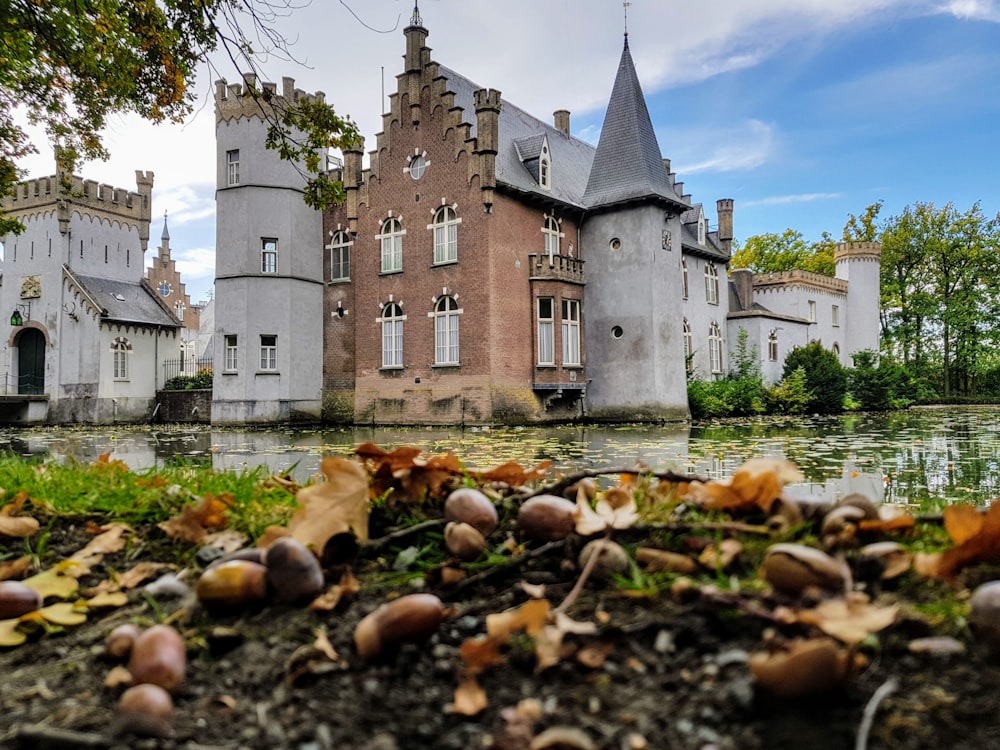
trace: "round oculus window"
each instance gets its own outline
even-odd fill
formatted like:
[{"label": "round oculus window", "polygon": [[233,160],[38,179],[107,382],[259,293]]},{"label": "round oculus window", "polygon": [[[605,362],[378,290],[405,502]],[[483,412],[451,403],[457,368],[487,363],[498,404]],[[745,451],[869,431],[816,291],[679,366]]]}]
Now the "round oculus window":
[{"label": "round oculus window", "polygon": [[159,293],[163,296],[169,296],[172,290],[171,286],[168,282],[164,281],[159,284]]},{"label": "round oculus window", "polygon": [[416,155],[411,159],[409,167],[409,172],[412,179],[417,180],[421,179],[425,172],[427,167],[426,159],[421,155]]},{"label": "round oculus window", "polygon": [[615,325],[611,330],[612,337],[616,339],[620,339],[623,335],[623,330],[621,326]]},{"label": "round oculus window", "polygon": [[622,243],[619,238],[615,237],[610,240],[609,244],[609,248],[613,251],[617,251],[621,250]]}]

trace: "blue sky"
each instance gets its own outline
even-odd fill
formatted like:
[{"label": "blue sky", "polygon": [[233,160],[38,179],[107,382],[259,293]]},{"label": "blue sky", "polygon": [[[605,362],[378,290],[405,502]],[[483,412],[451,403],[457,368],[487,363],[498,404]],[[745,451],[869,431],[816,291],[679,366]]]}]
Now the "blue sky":
[{"label": "blue sky", "polygon": [[[633,0],[628,10],[629,43],[662,150],[695,202],[703,202],[713,224],[717,198],[734,198],[736,238],[794,228],[812,241],[826,231],[839,238],[848,216],[881,199],[885,217],[917,202],[953,203],[963,211],[978,201],[989,216],[1000,212],[1000,144],[1000,0],[704,0],[698,3]],[[434,59],[485,86],[501,89],[504,98],[545,120],[558,108],[570,109],[572,133],[596,144],[622,47],[624,22],[622,2],[612,0],[420,0],[420,10]],[[160,237],[163,211],[168,211],[172,250],[193,301],[206,298],[214,273],[214,120],[211,103],[212,81],[221,76],[235,81],[237,73],[220,62],[217,70],[204,72],[197,85],[204,104],[186,125],[154,128],[131,118],[115,118],[106,134],[112,160],[82,167],[83,176],[124,187],[133,186],[136,168],[155,171],[152,237]],[[339,113],[352,116],[372,149],[384,106],[381,90],[393,91],[404,48],[403,30],[413,9],[412,0],[316,0],[278,20],[298,63],[273,56],[262,66],[268,80],[292,75],[301,89],[324,91]],[[33,177],[52,173],[51,151],[42,141],[39,155],[22,164]]]}]

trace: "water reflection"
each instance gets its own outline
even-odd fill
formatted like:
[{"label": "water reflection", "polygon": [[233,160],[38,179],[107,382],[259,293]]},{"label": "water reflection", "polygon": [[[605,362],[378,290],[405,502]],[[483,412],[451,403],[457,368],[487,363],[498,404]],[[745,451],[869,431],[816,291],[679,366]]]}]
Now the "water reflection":
[{"label": "water reflection", "polygon": [[489,468],[510,459],[526,465],[549,458],[558,470],[601,467],[628,468],[640,463],[650,468],[716,478],[728,477],[744,460],[757,456],[784,456],[798,464],[808,481],[791,492],[828,497],[854,491],[896,502],[916,502],[927,508],[953,501],[987,502],[1000,494],[1000,407],[920,408],[918,409],[892,414],[764,420],[734,424],[643,426],[580,426],[494,429],[414,428],[219,430],[206,427],[107,428],[37,428],[0,431],[0,448],[20,456],[89,462],[106,452],[137,470],[184,461],[221,470],[244,470],[263,466],[274,472],[289,472],[301,482],[317,472],[323,455],[348,455],[359,442],[372,442],[388,449],[401,445],[415,445],[430,453],[452,450],[472,468]]}]

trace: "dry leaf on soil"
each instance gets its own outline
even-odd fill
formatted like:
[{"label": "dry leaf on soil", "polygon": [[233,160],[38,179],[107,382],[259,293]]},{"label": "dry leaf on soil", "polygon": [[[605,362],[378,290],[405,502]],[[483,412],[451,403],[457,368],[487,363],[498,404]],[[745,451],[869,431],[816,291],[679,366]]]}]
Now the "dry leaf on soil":
[{"label": "dry leaf on soil", "polygon": [[573,513],[576,532],[583,536],[590,536],[611,529],[623,529],[631,527],[638,519],[637,505],[631,488],[627,486],[611,488],[597,499],[595,504],[592,508],[586,492],[582,487],[577,491],[576,507]]},{"label": "dry leaf on soil", "polygon": [[703,483],[695,480],[689,483],[685,496],[692,501],[708,509],[735,511],[760,511],[770,513],[773,505],[780,497],[786,484],[802,481],[804,476],[790,460],[774,458],[755,458],[747,461],[728,479]]},{"label": "dry leaf on soil", "polygon": [[846,598],[833,599],[822,602],[813,609],[797,611],[797,622],[813,625],[819,628],[825,633],[849,645],[859,643],[869,636],[884,629],[894,622],[899,609],[899,604],[882,607],[870,603],[864,594],[855,593]]},{"label": "dry leaf on soil", "polygon": [[346,571],[342,576],[339,582],[331,587],[317,598],[309,605],[309,609],[316,611],[333,611],[344,598],[352,596],[360,591],[360,583],[351,571]]},{"label": "dry leaf on soil", "polygon": [[1000,500],[996,500],[984,514],[970,505],[948,505],[943,512],[945,528],[956,546],[941,553],[919,554],[915,557],[914,568],[921,574],[929,577],[949,579],[955,576],[965,565],[982,562],[992,562],[1000,560]]},{"label": "dry leaf on soil", "polygon": [[217,497],[209,493],[204,496],[197,505],[185,505],[178,516],[173,517],[158,525],[171,539],[177,539],[195,544],[201,544],[208,534],[208,529],[220,529],[226,526],[227,521],[225,513],[232,505],[235,498],[231,495],[225,493]]},{"label": "dry leaf on soil", "polygon": [[320,554],[328,540],[336,534],[352,532],[362,544],[368,540],[369,495],[368,488],[368,476],[363,466],[356,461],[335,457],[328,457],[321,460],[320,469],[327,480],[303,488],[295,495],[299,506],[287,524],[287,531],[291,536]]},{"label": "dry leaf on soil", "polygon": [[28,499],[27,491],[22,490],[15,495],[10,502],[0,508],[0,536],[5,536],[17,538],[23,538],[32,536],[40,529],[40,523],[33,517],[24,515],[18,515],[22,510],[24,505]]},{"label": "dry leaf on soil", "polygon": [[31,556],[24,556],[11,560],[0,562],[0,581],[9,580],[17,577],[28,571],[31,567]]},{"label": "dry leaf on soil", "polygon": [[74,565],[68,568],[68,573],[74,577],[79,578],[89,573],[93,567],[100,563],[106,554],[111,554],[122,550],[125,546],[124,534],[133,530],[126,524],[122,523],[114,523],[105,527],[99,527],[101,532],[84,547],[72,555],[68,561]]}]

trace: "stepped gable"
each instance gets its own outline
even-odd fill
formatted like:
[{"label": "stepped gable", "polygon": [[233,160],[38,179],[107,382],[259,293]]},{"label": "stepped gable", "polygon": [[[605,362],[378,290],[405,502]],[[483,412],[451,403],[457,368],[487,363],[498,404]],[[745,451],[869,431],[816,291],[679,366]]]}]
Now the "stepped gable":
[{"label": "stepped gable", "polygon": [[663,200],[676,210],[686,210],[689,206],[676,191],[667,173],[630,52],[626,35],[624,47],[583,200],[587,208],[599,208],[629,202],[648,199]]}]

